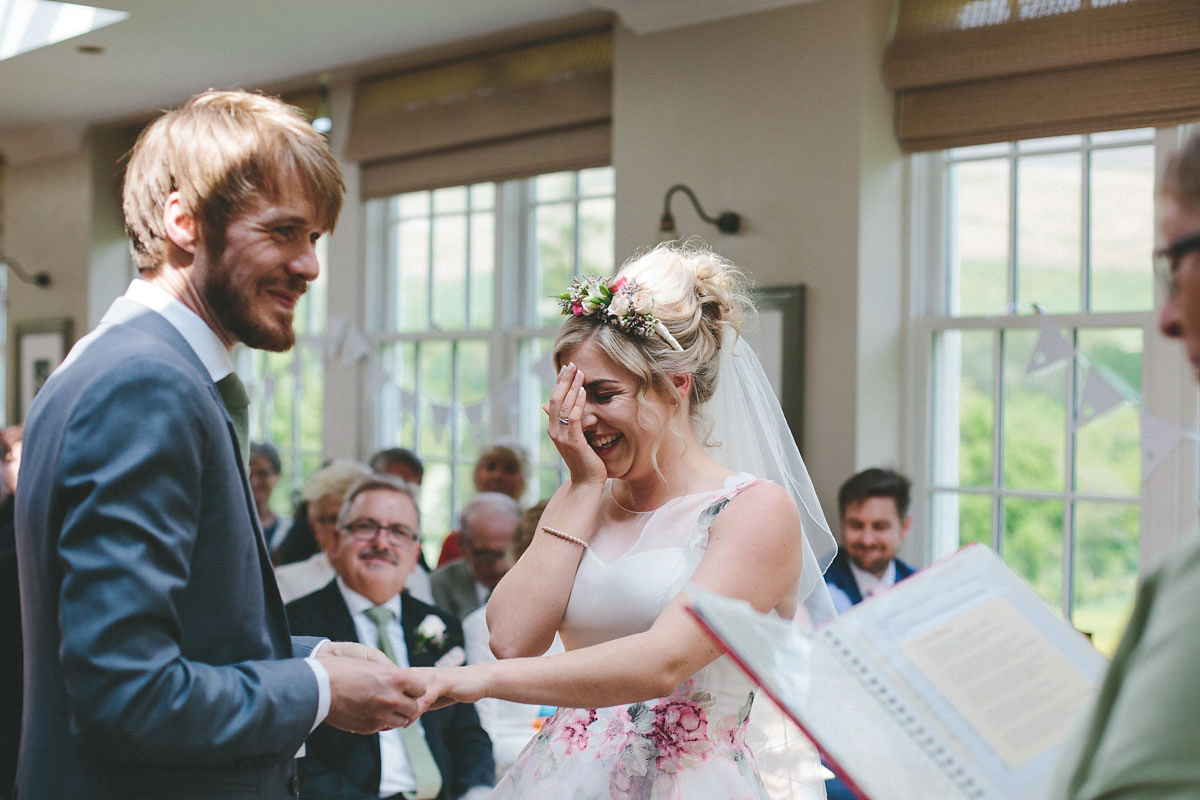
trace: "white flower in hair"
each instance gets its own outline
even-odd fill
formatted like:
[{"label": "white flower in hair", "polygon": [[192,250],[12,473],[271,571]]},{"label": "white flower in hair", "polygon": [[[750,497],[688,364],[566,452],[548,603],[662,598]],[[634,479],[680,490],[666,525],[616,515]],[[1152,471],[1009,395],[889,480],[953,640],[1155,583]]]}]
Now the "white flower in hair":
[{"label": "white flower in hair", "polygon": [[653,310],[653,301],[648,292],[644,289],[639,289],[633,294],[632,305],[634,311],[639,314],[650,314]]},{"label": "white flower in hair", "polygon": [[653,302],[651,294],[636,283],[623,276],[610,283],[601,278],[588,276],[573,281],[569,290],[558,297],[564,315],[583,316],[596,316],[600,321],[618,328],[628,333],[643,337],[658,335],[678,352],[683,349],[675,338],[653,314]]}]

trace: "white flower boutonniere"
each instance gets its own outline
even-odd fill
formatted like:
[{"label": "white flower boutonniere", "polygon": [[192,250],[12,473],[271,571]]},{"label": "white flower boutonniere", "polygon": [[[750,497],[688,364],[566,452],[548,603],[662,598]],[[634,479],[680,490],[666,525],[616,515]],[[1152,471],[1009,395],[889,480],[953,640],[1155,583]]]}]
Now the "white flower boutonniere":
[{"label": "white flower boutonniere", "polygon": [[432,648],[440,648],[444,643],[446,636],[446,623],[439,617],[430,613],[418,625],[416,631],[417,636],[416,651],[423,652]]}]

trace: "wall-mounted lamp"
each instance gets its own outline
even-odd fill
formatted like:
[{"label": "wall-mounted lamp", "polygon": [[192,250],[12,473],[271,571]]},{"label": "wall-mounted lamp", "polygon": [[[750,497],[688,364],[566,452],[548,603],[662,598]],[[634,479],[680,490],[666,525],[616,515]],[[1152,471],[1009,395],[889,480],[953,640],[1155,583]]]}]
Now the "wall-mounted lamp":
[{"label": "wall-mounted lamp", "polygon": [[32,274],[23,269],[19,263],[14,259],[8,256],[0,255],[0,261],[6,264],[20,280],[26,283],[34,285],[40,288],[48,288],[51,283],[51,279],[50,274],[44,271]]},{"label": "wall-mounted lamp", "polygon": [[329,77],[323,74],[319,80],[319,95],[317,107],[311,125],[317,132],[328,135],[332,128],[329,100]]},{"label": "wall-mounted lamp", "polygon": [[693,190],[684,184],[675,184],[668,189],[665,196],[662,215],[660,219],[660,233],[667,234],[669,238],[677,238],[677,231],[674,218],[670,206],[672,196],[677,192],[682,192],[688,197],[697,213],[702,220],[717,227],[720,232],[730,234],[739,233],[741,225],[741,217],[738,213],[730,211],[724,211],[714,218],[709,216],[703,211]]}]

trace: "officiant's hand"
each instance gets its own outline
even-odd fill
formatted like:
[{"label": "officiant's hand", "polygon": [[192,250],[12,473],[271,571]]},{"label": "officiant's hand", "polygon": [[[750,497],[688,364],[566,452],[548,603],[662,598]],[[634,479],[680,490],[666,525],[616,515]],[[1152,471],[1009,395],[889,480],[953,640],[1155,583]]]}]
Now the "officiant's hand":
[{"label": "officiant's hand", "polygon": [[555,445],[569,470],[571,482],[576,485],[587,483],[603,484],[607,477],[607,471],[604,463],[588,443],[582,428],[582,420],[587,400],[583,372],[572,363],[568,363],[560,370],[549,401],[541,406],[549,418],[548,434]]},{"label": "officiant's hand", "polygon": [[418,703],[421,713],[430,710],[436,710],[457,703],[473,703],[487,696],[484,665],[470,665],[461,667],[450,667],[414,668],[418,678],[424,683],[426,688]]},{"label": "officiant's hand", "polygon": [[[384,657],[383,663],[354,647],[350,649],[353,655],[338,655],[326,652],[330,645],[326,645],[318,656],[330,679],[331,703],[325,722],[341,730],[354,733],[367,734],[407,725],[420,714],[419,701],[426,692],[426,683],[416,675],[415,670],[398,668]],[[362,646],[364,651],[372,649]]]}]

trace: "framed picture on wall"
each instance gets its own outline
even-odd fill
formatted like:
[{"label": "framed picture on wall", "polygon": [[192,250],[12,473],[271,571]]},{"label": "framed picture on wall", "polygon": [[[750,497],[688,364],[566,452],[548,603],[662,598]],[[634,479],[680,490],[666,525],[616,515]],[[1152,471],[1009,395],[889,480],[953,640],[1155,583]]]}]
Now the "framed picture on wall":
[{"label": "framed picture on wall", "polygon": [[14,325],[16,362],[16,400],[15,419],[19,422],[23,421],[37,392],[65,357],[72,342],[72,326],[70,318],[18,322]]},{"label": "framed picture on wall", "polygon": [[758,287],[752,292],[758,308],[758,323],[743,332],[747,340],[754,349],[776,394],[798,447],[803,448],[802,436],[804,411],[805,285],[799,284],[773,287]]}]

